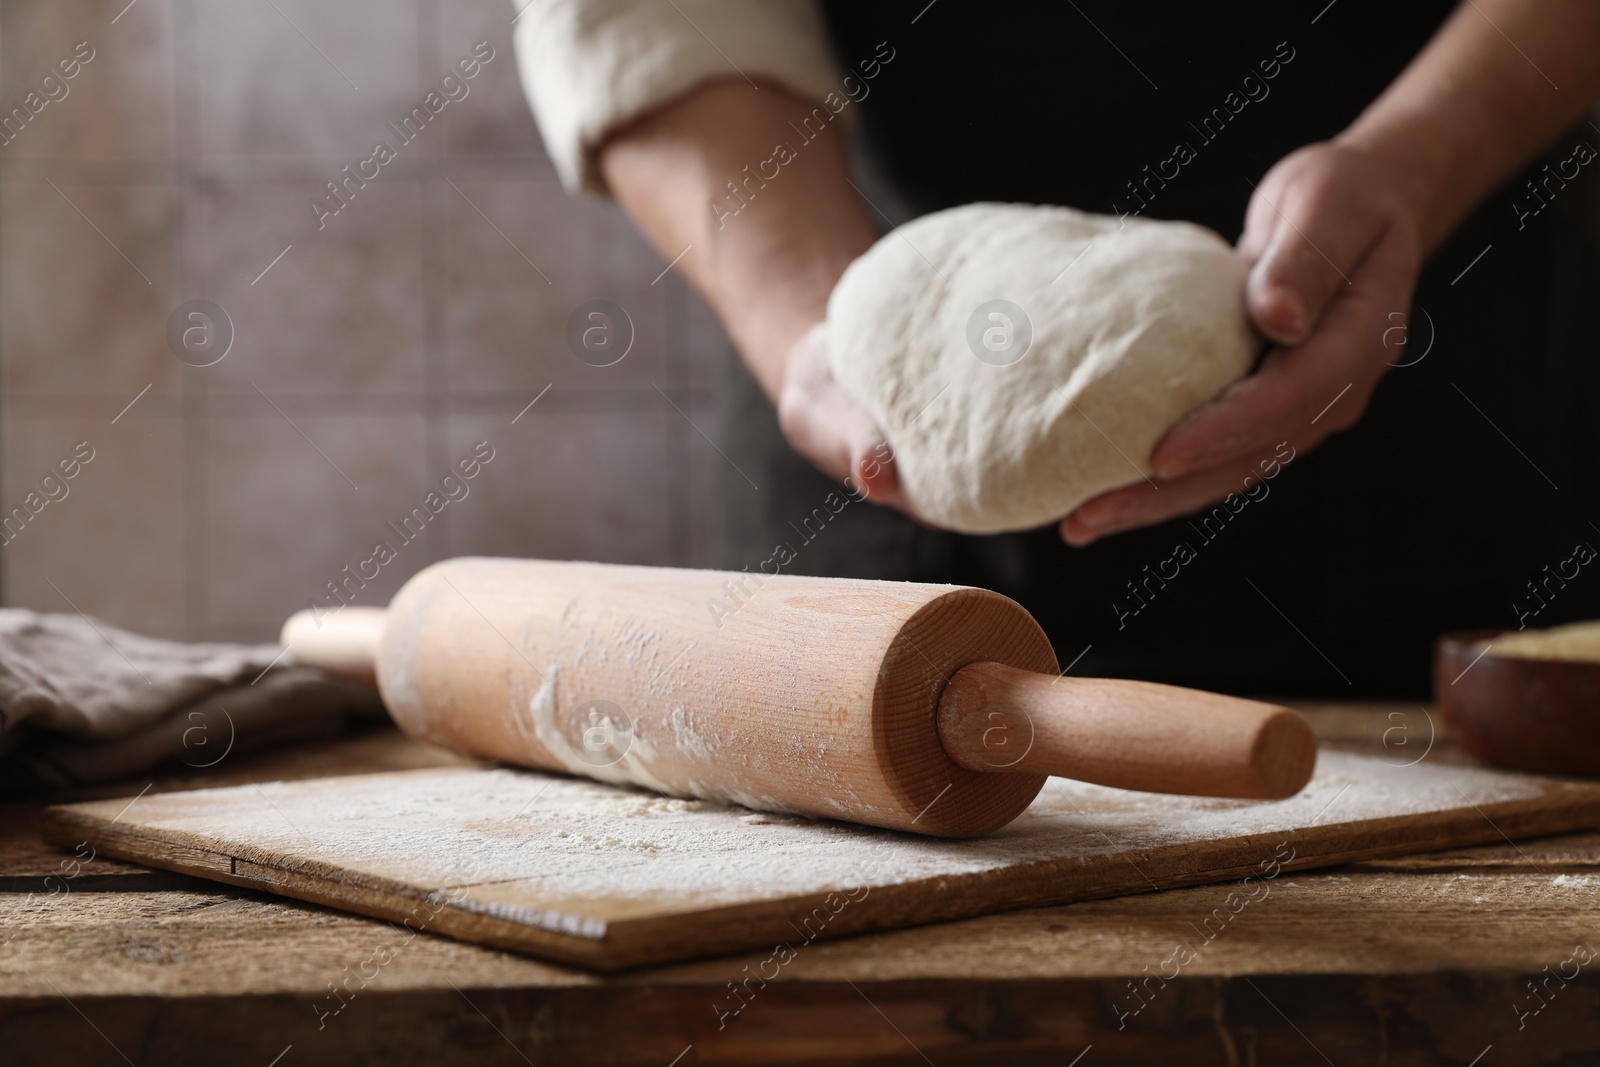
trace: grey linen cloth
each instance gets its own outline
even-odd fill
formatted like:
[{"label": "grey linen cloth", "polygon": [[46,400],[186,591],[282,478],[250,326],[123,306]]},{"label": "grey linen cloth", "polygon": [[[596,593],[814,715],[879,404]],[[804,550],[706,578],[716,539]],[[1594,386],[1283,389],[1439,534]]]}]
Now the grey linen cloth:
[{"label": "grey linen cloth", "polygon": [[336,733],[350,716],[381,717],[384,713],[376,690],[334,678],[313,668],[280,665],[281,648],[273,645],[188,644],[141,636],[80,615],[42,614],[20,609],[0,609],[0,794],[16,796],[41,789],[107,781],[163,764],[180,762],[196,768],[214,766],[229,755],[264,745]]}]

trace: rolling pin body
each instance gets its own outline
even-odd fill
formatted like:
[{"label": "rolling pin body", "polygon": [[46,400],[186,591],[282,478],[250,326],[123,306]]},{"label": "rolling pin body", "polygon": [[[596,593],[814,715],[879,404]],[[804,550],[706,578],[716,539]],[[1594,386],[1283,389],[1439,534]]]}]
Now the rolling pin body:
[{"label": "rolling pin body", "polygon": [[446,747],[515,763],[663,791],[946,836],[972,836],[1004,825],[1026,808],[1046,780],[1042,774],[987,774],[962,767],[945,754],[933,720],[944,683],[968,662],[995,661],[1026,670],[1054,672],[1056,661],[1044,633],[1022,608],[999,594],[970,588],[791,576],[753,578],[749,574],[525,560],[459,559],[433,565],[410,579],[390,605],[376,672],[384,701],[404,731]]},{"label": "rolling pin body", "polygon": [[1026,610],[1000,594],[964,587],[528,560],[463,558],[432,565],[409,580],[386,611],[354,608],[318,621],[301,612],[284,629],[293,658],[356,675],[376,648],[376,679],[388,710],[406,733],[457,751],[659,791],[951,837],[975,836],[1002,827],[1028,806],[1050,773],[1143,790],[1264,798],[1291,795],[1310,778],[1316,743],[1303,719],[1284,708],[1150,683],[1058,677],[1050,642]]}]

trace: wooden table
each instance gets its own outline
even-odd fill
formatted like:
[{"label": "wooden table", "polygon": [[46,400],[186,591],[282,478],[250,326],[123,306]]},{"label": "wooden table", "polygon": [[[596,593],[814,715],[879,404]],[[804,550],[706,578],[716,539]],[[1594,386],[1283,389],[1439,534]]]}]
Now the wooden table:
[{"label": "wooden table", "polygon": [[[963,1063],[1116,1064],[1594,1064],[1600,1033],[1600,833],[1389,860],[1284,878],[1207,942],[1200,927],[1231,890],[1225,884],[1006,914],[808,946],[773,981],[732,987],[769,954],[728,957],[601,977],[313,906],[97,858],[81,861],[40,843],[33,827],[40,803],[0,805],[0,1062],[94,1064],[527,1064]],[[457,759],[380,729],[292,751],[233,757],[207,772],[155,779],[154,790],[440,765]],[[1409,761],[1426,749],[1427,718],[1413,704],[1306,707],[1323,739]],[[1426,759],[1465,761],[1440,738]],[[150,778],[94,794],[133,796]]]}]

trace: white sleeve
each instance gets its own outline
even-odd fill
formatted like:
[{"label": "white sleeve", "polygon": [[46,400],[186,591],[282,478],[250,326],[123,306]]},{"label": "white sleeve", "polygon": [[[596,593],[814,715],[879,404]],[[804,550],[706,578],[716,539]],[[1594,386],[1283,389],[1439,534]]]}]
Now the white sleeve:
[{"label": "white sleeve", "polygon": [[567,190],[608,193],[595,161],[596,150],[612,132],[712,79],[728,78],[775,82],[806,99],[823,100],[840,86],[815,0],[512,0],[518,9],[514,41],[522,84],[548,151]]}]

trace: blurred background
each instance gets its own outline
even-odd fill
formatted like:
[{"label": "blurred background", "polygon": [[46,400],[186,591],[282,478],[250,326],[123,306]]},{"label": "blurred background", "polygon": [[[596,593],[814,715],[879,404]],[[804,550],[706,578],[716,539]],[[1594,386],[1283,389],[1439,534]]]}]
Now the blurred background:
[{"label": "blurred background", "polygon": [[[144,633],[182,639],[273,640],[282,621],[385,539],[399,552],[355,602],[382,605],[415,570],[443,557],[478,553],[705,567],[718,561],[711,501],[720,464],[713,390],[731,350],[709,312],[609,203],[573,200],[560,189],[520,90],[511,40],[515,11],[508,0],[3,0],[0,4],[0,104],[11,116],[0,155],[0,506],[9,515],[81,441],[95,457],[0,548],[0,603],[46,611],[79,610]],[[593,299],[624,308],[636,335],[622,361],[600,368],[577,359],[566,340],[569,317]],[[168,344],[168,318],[193,299],[220,305],[234,332],[226,356],[210,367],[188,366]],[[390,131],[482,40],[495,50],[462,99],[448,103],[408,145]],[[482,440],[496,458],[406,546],[390,531]],[[398,155],[319,228],[309,203],[382,140]],[[46,75],[85,41],[94,56],[70,79],[40,88]]]}]

